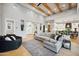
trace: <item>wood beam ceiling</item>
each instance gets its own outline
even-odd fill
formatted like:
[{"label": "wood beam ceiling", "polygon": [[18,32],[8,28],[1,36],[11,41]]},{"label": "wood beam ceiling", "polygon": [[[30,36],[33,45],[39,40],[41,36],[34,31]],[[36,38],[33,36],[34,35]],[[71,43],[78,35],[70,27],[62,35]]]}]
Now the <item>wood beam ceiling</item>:
[{"label": "wood beam ceiling", "polygon": [[[47,3],[41,3],[43,5],[43,7],[40,5],[40,7],[35,4],[35,3],[30,3],[30,5],[39,11],[46,15],[45,16],[50,16],[50,15],[54,14],[54,11],[52,11],[51,7]],[[59,10],[59,12],[63,12],[63,10],[62,7],[61,7],[62,5],[60,5],[60,3],[55,3],[57,10]],[[68,9],[71,9],[77,6],[76,5],[75,6],[74,5],[72,5],[72,3],[67,3],[68,6]],[[47,8],[48,12],[47,11],[45,11]],[[45,7],[46,9],[43,9]],[[73,6],[74,6],[74,7]],[[49,12],[49,13],[48,13]]]},{"label": "wood beam ceiling", "polygon": [[77,2],[76,5],[75,7],[77,7]]},{"label": "wood beam ceiling", "polygon": [[35,5],[37,4],[31,3],[31,7],[32,6],[36,9],[43,13],[47,16],[50,16],[50,14],[46,13],[44,10],[37,6]]},{"label": "wood beam ceiling", "polygon": [[56,6],[61,13],[62,11],[61,7],[60,9],[60,4],[58,3],[56,3]]},{"label": "wood beam ceiling", "polygon": [[43,6],[48,9],[48,11],[52,14],[53,13],[51,8],[49,7],[47,3],[43,3]]}]

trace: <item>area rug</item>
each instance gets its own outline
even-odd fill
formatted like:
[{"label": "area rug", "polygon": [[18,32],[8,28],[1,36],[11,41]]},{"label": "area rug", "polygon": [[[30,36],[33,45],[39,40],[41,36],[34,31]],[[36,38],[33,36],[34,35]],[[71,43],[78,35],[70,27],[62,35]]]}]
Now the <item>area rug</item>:
[{"label": "area rug", "polygon": [[54,52],[50,51],[50,50],[43,47],[39,41],[35,40],[29,40],[31,41],[23,42],[23,46],[34,56],[54,56],[56,54]]},{"label": "area rug", "polygon": [[63,48],[61,48],[59,52],[57,54],[50,50],[44,47],[43,46],[40,41],[36,40],[28,40],[30,41],[23,42],[23,44],[24,48],[25,48],[34,56],[79,56],[79,45],[77,45],[74,43],[71,44],[71,50]]}]

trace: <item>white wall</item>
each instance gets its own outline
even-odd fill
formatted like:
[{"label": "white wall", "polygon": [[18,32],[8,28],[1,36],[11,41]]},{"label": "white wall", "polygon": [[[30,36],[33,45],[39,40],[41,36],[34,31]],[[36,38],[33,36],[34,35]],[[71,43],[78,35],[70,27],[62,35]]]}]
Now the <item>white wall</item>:
[{"label": "white wall", "polygon": [[2,15],[3,6],[2,8],[3,4],[0,4],[0,35],[4,34],[3,33],[3,27],[2,25],[3,23],[2,17],[3,13]]},{"label": "white wall", "polygon": [[1,34],[1,3],[0,5],[0,36]]},{"label": "white wall", "polygon": [[[77,12],[77,9],[73,9],[71,10],[65,11],[61,13],[56,14],[45,18],[47,19],[45,20],[54,20],[55,24],[54,22],[54,30],[65,30],[65,23],[67,23],[71,22],[72,24],[72,29],[73,31],[75,27],[78,28],[79,18],[78,14],[79,15]],[[74,24],[75,24],[75,25],[74,26]]]},{"label": "white wall", "polygon": [[74,31],[74,28],[77,28],[77,31],[79,31],[79,29],[78,25],[79,23],[73,23],[72,24],[72,31]]},{"label": "white wall", "polygon": [[59,30],[60,31],[65,30],[65,24],[58,24],[54,23],[54,31]]},{"label": "white wall", "polygon": [[[28,22],[32,22],[36,24],[39,24],[45,22],[42,20],[44,20],[43,16],[37,14],[31,10],[30,10],[26,8],[24,8],[20,6],[17,4],[4,4],[3,17],[4,20],[9,19],[13,19],[15,22],[15,34],[19,35],[23,35],[21,36],[28,34],[28,33],[25,28],[24,32],[23,30],[22,32],[20,28],[21,23],[20,25],[21,22],[19,22],[23,19],[25,22],[25,25],[28,25],[26,23]],[[30,31],[29,33],[30,35],[33,31],[35,29],[29,29],[32,30],[32,32]],[[6,24],[5,23],[5,25],[6,25]],[[6,30],[6,29],[5,28],[5,30]],[[4,33],[5,33],[5,32],[4,31]]]}]

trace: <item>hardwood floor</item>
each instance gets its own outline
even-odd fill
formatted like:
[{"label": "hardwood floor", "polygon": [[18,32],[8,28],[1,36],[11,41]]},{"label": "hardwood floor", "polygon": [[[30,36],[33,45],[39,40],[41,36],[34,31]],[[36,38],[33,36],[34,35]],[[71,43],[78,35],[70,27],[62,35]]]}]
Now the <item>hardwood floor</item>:
[{"label": "hardwood floor", "polygon": [[21,47],[15,50],[10,51],[6,52],[0,53],[0,56],[30,56],[31,55],[22,45]]},{"label": "hardwood floor", "polygon": [[75,38],[77,39],[71,39],[72,42],[78,44],[79,44],[79,37]]}]

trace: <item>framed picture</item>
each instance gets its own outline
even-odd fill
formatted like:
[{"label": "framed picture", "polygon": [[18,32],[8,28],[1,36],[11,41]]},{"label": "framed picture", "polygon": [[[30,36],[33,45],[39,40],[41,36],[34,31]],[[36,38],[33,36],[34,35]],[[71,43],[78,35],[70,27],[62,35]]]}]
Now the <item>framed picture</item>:
[{"label": "framed picture", "polygon": [[24,20],[21,20],[21,31],[24,31]]},{"label": "framed picture", "polygon": [[6,24],[5,29],[5,34],[13,34],[15,29],[14,28],[14,20],[8,19],[5,20],[5,26]]},{"label": "framed picture", "polygon": [[66,23],[65,29],[66,28],[72,28],[72,24],[70,23]]},{"label": "framed picture", "polygon": [[15,22],[8,20],[7,20],[6,24],[7,22],[7,30],[12,30],[13,27],[13,23]]},{"label": "framed picture", "polygon": [[45,32],[45,25],[43,25],[43,32]]}]

